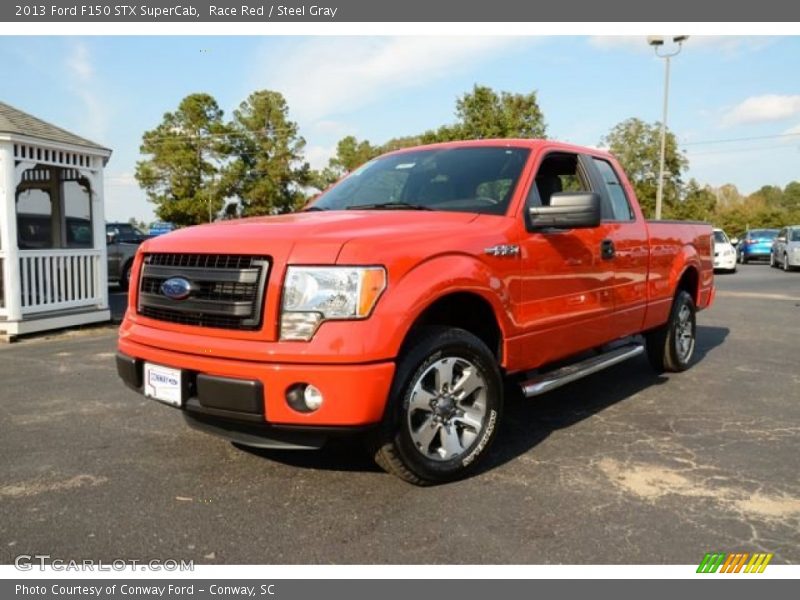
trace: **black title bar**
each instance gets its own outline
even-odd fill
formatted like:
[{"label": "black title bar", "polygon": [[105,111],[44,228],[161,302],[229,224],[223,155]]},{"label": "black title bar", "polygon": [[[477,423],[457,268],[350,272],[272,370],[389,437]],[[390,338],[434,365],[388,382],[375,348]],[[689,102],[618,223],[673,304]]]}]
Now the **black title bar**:
[{"label": "black title bar", "polygon": [[294,22],[796,22],[800,21],[800,3],[786,0],[761,0],[755,3],[738,0],[672,0],[665,2],[634,0],[573,0],[569,2],[555,2],[540,0],[359,0],[322,0],[318,3],[287,0],[277,3],[267,3],[262,0],[247,0],[243,2],[224,0],[149,0],[145,2],[110,0],[4,0],[0,5],[0,22]]}]

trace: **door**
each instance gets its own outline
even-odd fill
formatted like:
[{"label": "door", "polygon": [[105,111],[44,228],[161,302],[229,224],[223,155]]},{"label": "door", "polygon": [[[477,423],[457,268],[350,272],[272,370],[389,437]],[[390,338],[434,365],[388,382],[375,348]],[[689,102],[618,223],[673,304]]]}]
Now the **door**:
[{"label": "door", "polygon": [[531,230],[528,218],[528,206],[548,205],[553,194],[563,191],[594,191],[587,157],[566,152],[552,152],[543,157],[529,188],[524,214],[526,226],[521,241],[521,255],[523,299],[520,315],[523,340],[519,345],[527,369],[565,357],[607,342],[614,336],[611,322],[613,314],[612,287],[614,274],[611,262],[603,256],[603,241],[609,237],[610,226],[604,223],[595,228],[575,229]]},{"label": "door", "polygon": [[773,251],[772,251],[774,263],[782,265],[784,258],[785,251],[786,253],[788,229],[784,228],[779,231],[773,243]]},{"label": "door", "polygon": [[630,201],[631,190],[626,190],[618,166],[603,158],[591,157],[593,184],[601,195],[603,210],[603,224],[606,230],[604,241],[609,265],[613,268],[613,286],[612,290],[614,309],[613,329],[616,337],[623,337],[641,332],[647,307],[647,285],[649,254],[648,233],[644,219],[637,216]]}]

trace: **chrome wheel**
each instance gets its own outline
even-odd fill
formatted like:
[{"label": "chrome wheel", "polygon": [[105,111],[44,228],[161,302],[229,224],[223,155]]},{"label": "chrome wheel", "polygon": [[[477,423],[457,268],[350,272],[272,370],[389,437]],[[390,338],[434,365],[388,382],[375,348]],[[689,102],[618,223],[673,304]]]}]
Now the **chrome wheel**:
[{"label": "chrome wheel", "polygon": [[472,362],[460,357],[449,356],[440,359],[430,365],[414,383],[407,412],[407,424],[410,436],[415,448],[425,457],[437,461],[448,461],[459,457],[469,449],[478,437],[484,425],[487,412],[487,384],[483,372]]},{"label": "chrome wheel", "polygon": [[685,305],[679,310],[676,326],[676,334],[677,340],[676,348],[679,360],[684,363],[688,362],[692,355],[695,344],[695,331],[691,308]]}]

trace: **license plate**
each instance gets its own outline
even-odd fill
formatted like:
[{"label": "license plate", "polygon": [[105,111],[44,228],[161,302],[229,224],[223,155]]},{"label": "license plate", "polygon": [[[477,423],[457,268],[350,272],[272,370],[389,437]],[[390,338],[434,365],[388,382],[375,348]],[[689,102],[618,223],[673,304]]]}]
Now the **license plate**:
[{"label": "license plate", "polygon": [[176,407],[182,406],[182,379],[181,370],[148,363],[144,363],[144,395]]}]

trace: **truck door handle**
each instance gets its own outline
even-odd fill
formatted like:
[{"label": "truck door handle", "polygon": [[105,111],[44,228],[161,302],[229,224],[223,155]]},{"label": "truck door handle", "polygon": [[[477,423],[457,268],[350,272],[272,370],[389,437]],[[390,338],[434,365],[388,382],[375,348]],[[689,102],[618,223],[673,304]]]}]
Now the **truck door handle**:
[{"label": "truck door handle", "polygon": [[605,260],[609,260],[615,257],[615,247],[612,239],[606,239],[601,242],[601,258]]}]

